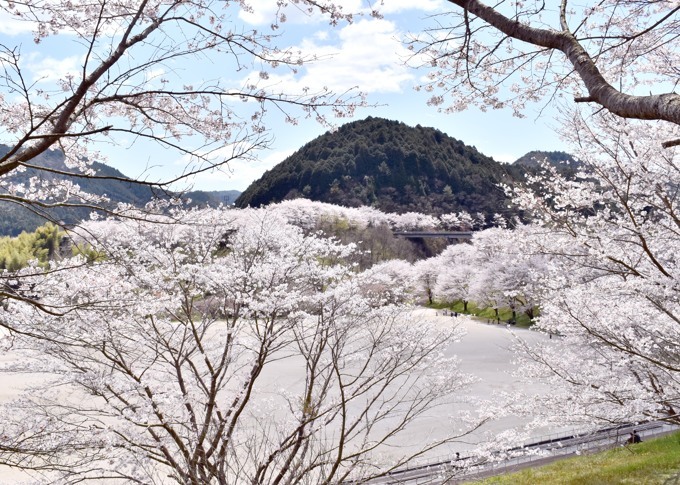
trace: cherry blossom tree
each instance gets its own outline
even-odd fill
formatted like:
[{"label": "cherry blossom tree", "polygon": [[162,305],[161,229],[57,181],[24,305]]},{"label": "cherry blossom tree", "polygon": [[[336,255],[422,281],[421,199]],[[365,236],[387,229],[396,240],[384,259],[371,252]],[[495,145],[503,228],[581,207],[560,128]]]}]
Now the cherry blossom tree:
[{"label": "cherry blossom tree", "polygon": [[[519,226],[513,229],[493,228],[475,233],[470,243],[452,245],[445,249],[442,254],[423,267],[431,268],[435,274],[436,282],[431,290],[434,298],[449,302],[462,301],[465,313],[471,301],[480,307],[494,308],[497,319],[501,308],[509,308],[512,312],[512,320],[516,319],[519,312],[524,312],[532,319],[535,315],[535,308],[539,305],[549,257],[539,252],[528,252],[524,240],[534,235],[528,226]],[[421,279],[429,274],[423,273]],[[431,278],[423,281],[430,282]]]},{"label": "cherry blossom tree", "polygon": [[447,230],[470,231],[475,227],[475,223],[477,223],[469,213],[465,211],[460,211],[456,213],[441,214],[440,218],[442,227]]},{"label": "cherry blossom tree", "polygon": [[658,141],[679,135],[676,127],[651,133],[642,122],[622,120],[603,112],[585,117],[576,111],[572,115],[572,143],[584,168],[576,180],[566,179],[550,168],[541,179],[543,197],[526,189],[517,193],[517,201],[542,221],[524,241],[524,251],[549,255],[537,328],[562,336],[554,345],[527,346],[523,349],[530,358],[524,370],[551,380],[554,391],[532,411],[551,415],[551,419],[612,422],[660,419],[678,423],[680,354],[678,283],[679,220],[677,208],[680,175],[678,171],[677,148],[662,149]]},{"label": "cherry blossom tree", "polygon": [[[414,53],[413,63],[429,70],[429,81],[421,88],[433,93],[429,103],[449,111],[461,111],[471,104],[495,108],[511,106],[520,117],[526,103],[571,95],[576,103],[594,103],[621,117],[648,120],[661,120],[680,125],[680,95],[676,94],[678,57],[679,8],[676,2],[615,0],[577,3],[564,0],[553,4],[539,1],[521,2],[506,0],[487,5],[479,0],[448,0],[449,10],[436,18],[436,26],[428,31],[413,35],[408,44]],[[666,146],[680,143],[677,138],[663,141]]]},{"label": "cherry blossom tree", "polygon": [[2,339],[3,351],[13,358],[7,376],[39,375],[41,380],[16,399],[2,404],[0,463],[30,472],[33,481],[76,483],[95,479],[124,480],[130,483],[334,483],[380,476],[456,437],[450,434],[418,443],[405,443],[419,417],[442,404],[453,412],[453,397],[468,381],[441,353],[458,331],[433,328],[413,319],[403,301],[409,299],[396,279],[391,281],[391,299],[378,290],[392,271],[382,266],[356,276],[351,264],[343,263],[355,248],[305,232],[266,210],[176,212],[152,222],[133,218],[89,222],[80,229],[94,245],[101,243],[107,257],[91,264],[78,257],[52,264],[49,269],[25,268],[19,284],[51,311],[43,311],[21,300],[5,300],[1,324],[8,333]]},{"label": "cherry blossom tree", "polygon": [[395,230],[400,231],[406,231],[429,230],[435,229],[439,226],[440,222],[436,217],[430,215],[414,212],[406,212],[408,213],[398,214],[394,213],[390,214],[390,223]]},{"label": "cherry blossom tree", "polygon": [[[276,34],[249,30],[237,20],[239,11],[251,9],[247,1],[183,0],[162,0],[74,2],[69,0],[2,2],[0,9],[5,22],[23,24],[33,30],[35,43],[47,43],[58,35],[79,47],[77,71],[58,73],[59,79],[32,81],[21,46],[9,44],[9,37],[0,46],[0,141],[9,148],[0,154],[0,199],[41,209],[59,205],[100,208],[106,200],[84,193],[74,180],[56,182],[49,176],[35,176],[29,184],[12,183],[5,176],[30,167],[44,174],[70,175],[77,178],[105,177],[92,173],[91,162],[105,160],[98,148],[104,144],[129,145],[131,140],[156,143],[186,160],[185,171],[164,179],[156,179],[139,166],[137,182],[164,190],[189,176],[228,164],[232,160],[250,158],[269,143],[265,113],[275,110],[293,124],[301,116],[316,118],[324,124],[329,113],[339,117],[350,115],[363,101],[358,93],[313,92],[301,85],[298,93],[285,91],[269,79],[272,73],[294,73],[313,56],[279,44]],[[221,66],[242,79],[223,73],[213,79],[188,80],[179,67],[183,62]],[[36,157],[54,148],[64,152],[67,170],[37,166]],[[340,9],[311,2],[300,2],[326,16],[332,25],[346,17]],[[274,27],[285,18],[272,19]]]},{"label": "cherry blossom tree", "polygon": [[537,251],[528,251],[523,242],[535,234],[530,227],[521,225],[512,229],[492,228],[476,234],[473,240],[475,249],[478,253],[477,258],[479,269],[473,276],[472,291],[481,302],[487,301],[493,308],[507,307],[512,311],[512,320],[516,320],[518,312],[526,313],[532,319],[535,315],[535,309],[541,303],[543,282],[549,261],[549,256]]},{"label": "cherry blossom tree", "polygon": [[447,112],[461,111],[472,105],[495,108],[511,107],[519,117],[530,102],[559,100],[570,95],[581,109],[562,110],[563,124],[559,131],[572,144],[574,154],[586,168],[575,181],[546,166],[547,176],[531,182],[543,185],[541,191],[523,190],[516,197],[522,208],[533,213],[543,224],[527,230],[525,240],[515,239],[516,251],[547,257],[541,283],[541,314],[537,328],[562,336],[546,345],[522,349],[531,358],[524,371],[548,378],[554,391],[529,410],[541,419],[620,422],[655,418],[678,422],[678,329],[677,270],[678,237],[677,196],[678,178],[676,145],[680,145],[680,97],[675,93],[678,81],[678,2],[612,0],[597,3],[501,1],[489,6],[478,0],[449,0],[450,10],[439,17],[433,30],[412,36],[413,63],[429,70],[429,80],[421,88],[433,94],[429,103]]},{"label": "cherry blossom tree", "polygon": [[425,302],[431,305],[436,301],[435,290],[438,275],[442,271],[441,260],[440,256],[418,261],[414,264],[415,284],[418,293],[423,297]]},{"label": "cherry blossom tree", "polygon": [[456,244],[448,247],[440,256],[441,261],[439,275],[438,273],[434,292],[438,298],[450,302],[461,301],[463,304],[463,312],[468,313],[468,305],[473,297],[472,284],[475,276],[480,270],[480,265],[478,265],[476,260],[477,252],[472,244]]},{"label": "cherry blossom tree", "polygon": [[508,255],[504,253],[506,246],[505,231],[490,229],[476,234],[473,239],[474,255],[473,264],[475,264],[475,271],[470,274],[471,278],[468,284],[467,292],[478,307],[494,309],[494,319],[500,320],[500,309],[508,305],[504,280],[501,276],[506,270],[505,266],[508,260]]}]

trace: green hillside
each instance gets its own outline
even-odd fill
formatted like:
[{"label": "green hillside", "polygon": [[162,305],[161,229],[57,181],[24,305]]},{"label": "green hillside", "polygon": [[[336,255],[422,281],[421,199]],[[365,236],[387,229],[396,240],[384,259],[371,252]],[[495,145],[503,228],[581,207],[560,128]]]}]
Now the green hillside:
[{"label": "green hillside", "polygon": [[327,133],[311,141],[252,184],[236,201],[237,206],[260,206],[290,198],[304,197],[313,200],[353,207],[369,205],[386,212],[400,212],[415,211],[432,214],[438,214],[463,210],[491,215],[496,212],[511,216],[515,213],[507,209],[508,201],[498,184],[502,182],[511,184],[521,177],[522,168],[500,164],[471,147],[433,128],[412,127],[400,122],[370,117],[341,126],[337,131]]},{"label": "green hillside", "polygon": [[680,483],[680,432],[638,444],[615,448],[598,453],[558,460],[552,464],[498,476],[474,482],[479,485],[594,485],[624,484],[637,485],[667,485]]}]

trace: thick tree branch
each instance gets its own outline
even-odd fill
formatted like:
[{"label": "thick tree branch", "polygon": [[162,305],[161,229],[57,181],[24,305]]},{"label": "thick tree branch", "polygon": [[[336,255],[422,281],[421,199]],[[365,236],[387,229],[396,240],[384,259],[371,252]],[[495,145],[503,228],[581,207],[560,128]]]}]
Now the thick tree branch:
[{"label": "thick tree branch", "polygon": [[601,73],[593,59],[573,34],[567,30],[560,31],[534,28],[504,16],[494,8],[485,5],[477,0],[449,0],[449,2],[480,18],[496,29],[513,38],[533,45],[561,51],[572,65],[588,92],[588,97],[577,98],[577,102],[595,102],[616,115],[626,118],[648,120],[663,120],[680,125],[680,95],[673,93],[643,96],[629,95],[614,88]]}]

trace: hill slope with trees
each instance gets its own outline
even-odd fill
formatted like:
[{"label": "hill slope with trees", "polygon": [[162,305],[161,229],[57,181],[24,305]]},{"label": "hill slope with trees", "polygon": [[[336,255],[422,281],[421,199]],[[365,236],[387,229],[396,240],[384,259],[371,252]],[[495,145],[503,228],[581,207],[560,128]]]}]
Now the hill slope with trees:
[{"label": "hill slope with trees", "polygon": [[371,117],[341,126],[336,132],[329,132],[313,140],[254,182],[236,201],[237,207],[260,206],[288,199],[303,197],[313,200],[354,207],[365,205],[375,207],[386,212],[400,212],[415,211],[431,214],[439,214],[464,210],[473,213],[482,212],[489,218],[495,213],[512,216],[515,212],[507,210],[508,201],[498,184],[503,183],[513,184],[521,177],[523,169],[500,163],[438,130],[420,126],[412,127],[400,122]]},{"label": "hill slope with trees", "polygon": [[[100,196],[107,196],[110,202],[100,205],[104,208],[115,207],[119,202],[141,207],[155,198],[164,198],[175,194],[135,182],[116,169],[103,163],[93,162],[91,167],[97,175],[91,177],[65,176],[56,172],[74,172],[65,165],[63,152],[55,150],[48,150],[34,159],[31,164],[41,168],[28,168],[5,177],[3,181],[30,186],[32,178],[36,177],[41,180],[69,180],[74,184],[78,184],[83,192]],[[19,204],[6,200],[0,194],[0,235],[16,236],[23,231],[32,232],[49,220],[60,221],[68,225],[77,223],[88,218],[92,210],[88,208],[66,207],[58,207],[47,209]],[[182,199],[191,200],[194,205],[217,207],[220,203],[231,204],[241,192],[235,191],[218,191],[214,192],[192,191],[182,195]],[[8,147],[0,144],[0,155],[9,151]]]}]

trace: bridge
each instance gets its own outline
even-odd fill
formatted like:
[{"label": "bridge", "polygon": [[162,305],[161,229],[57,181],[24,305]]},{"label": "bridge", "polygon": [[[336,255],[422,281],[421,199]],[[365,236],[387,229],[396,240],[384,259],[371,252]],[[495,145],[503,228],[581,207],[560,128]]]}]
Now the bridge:
[{"label": "bridge", "polygon": [[461,240],[469,240],[472,236],[472,231],[396,231],[392,233],[397,237],[412,238],[443,238]]}]

